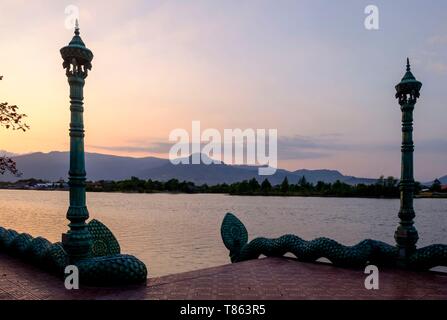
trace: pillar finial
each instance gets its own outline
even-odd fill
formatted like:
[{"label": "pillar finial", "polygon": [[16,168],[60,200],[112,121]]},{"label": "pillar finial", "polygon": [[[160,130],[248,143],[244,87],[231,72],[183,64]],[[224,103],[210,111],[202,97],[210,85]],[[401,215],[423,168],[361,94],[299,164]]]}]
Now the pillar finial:
[{"label": "pillar finial", "polygon": [[411,67],[410,62],[408,56],[407,58],[407,62],[406,71],[411,71]]},{"label": "pillar finial", "polygon": [[79,22],[77,18],[75,21],[75,35],[78,35],[79,37],[80,33]]}]

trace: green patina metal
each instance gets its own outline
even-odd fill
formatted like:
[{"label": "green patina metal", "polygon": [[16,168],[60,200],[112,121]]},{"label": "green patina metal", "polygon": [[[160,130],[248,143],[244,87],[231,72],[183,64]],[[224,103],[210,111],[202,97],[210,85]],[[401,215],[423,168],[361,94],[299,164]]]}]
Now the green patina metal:
[{"label": "green patina metal", "polygon": [[[90,258],[78,260],[76,265],[79,269],[80,281],[85,284],[100,286],[121,285],[143,283],[147,278],[147,270],[145,265],[138,259],[130,255],[120,254],[120,247],[118,242],[111,231],[103,224],[96,220],[92,220],[85,226],[91,237],[91,251],[86,255]],[[14,256],[16,256],[44,269],[57,274],[63,277],[65,268],[73,262],[62,242],[52,243],[41,237],[34,238],[30,235],[25,233],[20,234],[13,230],[6,230],[0,226],[0,250],[4,251]]]},{"label": "green patina metal", "polygon": [[146,281],[147,276],[146,266],[138,259],[129,255],[121,255],[119,243],[108,228],[97,220],[93,220],[87,226],[86,221],[90,216],[86,204],[86,198],[85,183],[86,179],[84,146],[83,99],[83,90],[88,73],[92,68],[93,52],[86,47],[80,36],[78,23],[76,22],[75,34],[69,45],[60,50],[70,89],[70,108],[71,112],[70,133],[70,169],[69,173],[70,205],[66,216],[70,221],[70,229],[62,238],[63,248],[67,253],[69,261],[79,267],[81,282],[97,285],[128,284]]},{"label": "green patina metal", "polygon": [[396,97],[401,107],[402,115],[402,144],[401,151],[402,155],[401,164],[400,197],[400,209],[399,213],[400,223],[395,233],[395,238],[399,251],[399,256],[403,264],[416,249],[416,244],[418,240],[418,233],[414,225],[415,212],[413,206],[414,189],[415,183],[414,179],[413,158],[414,149],[413,136],[413,112],[416,102],[420,95],[420,90],[422,86],[421,82],[417,81],[411,71],[409,59],[407,57],[407,70],[401,82],[396,85]]},{"label": "green patina metal", "polygon": [[71,113],[70,132],[70,166],[69,175],[70,197],[70,205],[67,213],[67,217],[70,221],[68,233],[63,235],[63,244],[70,257],[71,261],[75,263],[80,260],[87,258],[91,250],[92,240],[85,221],[89,218],[89,214],[86,204],[86,196],[85,185],[86,177],[84,148],[83,91],[88,72],[92,67],[91,62],[93,58],[93,53],[85,45],[81,38],[78,25],[76,25],[75,34],[70,44],[60,50],[63,60],[63,66],[66,70],[66,74],[70,88],[70,109]]},{"label": "green patina metal", "polygon": [[403,265],[399,257],[399,248],[377,240],[366,239],[353,246],[345,246],[329,238],[319,238],[309,241],[304,240],[295,235],[285,235],[276,239],[258,238],[248,242],[248,233],[242,222],[231,213],[227,213],[222,223],[221,234],[224,244],[230,252],[230,259],[234,263],[255,259],[262,255],[273,257],[280,257],[287,253],[293,253],[300,262],[313,262],[321,258],[329,259],[334,265],[341,267],[364,267],[371,264],[379,266],[402,266],[417,270],[427,270],[437,266],[447,266],[447,245],[436,244],[416,250],[411,254]]},{"label": "green patina metal", "polygon": [[63,64],[70,88],[70,109],[71,113],[70,132],[70,162],[69,177],[70,197],[67,215],[70,230],[62,236],[62,242],[52,243],[41,237],[34,238],[30,235],[25,233],[20,234],[13,230],[6,230],[0,226],[0,249],[12,255],[25,259],[38,266],[62,276],[66,267],[72,263],[79,268],[80,283],[99,286],[121,285],[141,283],[145,282],[147,278],[147,269],[144,263],[133,256],[121,254],[119,243],[111,231],[103,224],[96,220],[92,220],[88,223],[89,214],[86,204],[86,198],[85,183],[86,179],[84,146],[83,101],[83,90],[88,73],[92,66],[93,53],[85,45],[80,36],[78,24],[76,23],[75,34],[69,45],[60,50],[63,60]]},{"label": "green patina metal", "polygon": [[420,93],[422,83],[416,80],[411,71],[409,60],[407,58],[407,70],[402,80],[396,87],[396,93],[402,112],[402,172],[400,184],[401,195],[400,200],[400,209],[399,213],[400,223],[395,233],[396,247],[380,241],[367,239],[354,246],[344,246],[331,239],[325,238],[320,238],[310,241],[306,241],[294,235],[286,235],[276,239],[257,238],[248,243],[248,233],[243,223],[232,214],[228,213],[223,220],[221,228],[221,234],[224,244],[230,252],[230,258],[233,263],[257,258],[261,255],[272,256],[282,256],[289,252],[295,255],[299,260],[308,262],[315,261],[320,258],[327,258],[335,265],[345,267],[361,267],[369,264],[382,265],[392,265],[419,270],[426,270],[438,266],[447,266],[447,245],[441,244],[436,244],[416,250],[418,235],[413,222],[415,215],[413,207],[414,188],[413,165],[413,157],[414,147],[412,134],[413,130],[413,110]]},{"label": "green patina metal", "polygon": [[224,244],[230,252],[230,257],[232,262],[239,262],[253,259],[257,259],[260,255],[273,256],[282,256],[289,252],[293,254],[301,261],[308,262],[312,262],[324,257],[331,261],[334,265],[348,267],[358,267],[367,265],[369,263],[384,265],[392,265],[396,259],[398,251],[395,247],[379,241],[371,240],[364,240],[358,244],[353,246],[344,246],[331,239],[325,238],[320,238],[310,241],[306,241],[295,235],[285,235],[276,239],[257,238],[248,243],[248,233],[244,225],[237,217],[228,212],[223,221],[221,228],[221,234]]}]

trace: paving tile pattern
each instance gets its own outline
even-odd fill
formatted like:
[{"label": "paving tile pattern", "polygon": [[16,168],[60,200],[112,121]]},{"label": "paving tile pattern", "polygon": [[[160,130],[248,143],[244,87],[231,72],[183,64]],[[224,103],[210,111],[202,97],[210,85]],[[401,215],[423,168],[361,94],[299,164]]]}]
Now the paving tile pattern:
[{"label": "paving tile pattern", "polygon": [[447,274],[428,272],[419,273],[392,269],[381,269],[380,274],[379,290],[366,290],[364,286],[365,275],[362,270],[344,269],[325,264],[309,263],[301,263],[293,259],[279,258],[267,258],[156,278],[149,278],[146,285],[134,286],[123,288],[95,288],[83,287],[79,290],[66,290],[61,279],[8,256],[0,253],[0,299],[8,300],[13,299],[55,299],[59,300],[74,299],[129,299],[164,300],[169,299],[242,300],[251,299],[255,300],[272,299],[296,300],[335,299],[361,300],[366,299],[436,299],[447,300]]}]

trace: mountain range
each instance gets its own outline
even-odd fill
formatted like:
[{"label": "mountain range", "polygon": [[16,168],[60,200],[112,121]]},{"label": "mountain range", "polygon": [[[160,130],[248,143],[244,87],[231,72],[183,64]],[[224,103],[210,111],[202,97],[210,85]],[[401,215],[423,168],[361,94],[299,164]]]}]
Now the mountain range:
[{"label": "mountain range", "polygon": [[[258,166],[234,165],[229,165],[222,163],[208,165],[204,164],[184,164],[174,165],[167,159],[153,157],[135,158],[93,153],[86,153],[86,164],[88,180],[94,181],[103,180],[121,180],[128,179],[133,176],[143,179],[149,179],[163,181],[175,178],[181,181],[190,181],[195,183],[212,185],[220,183],[232,183],[255,178],[260,182],[266,178],[273,184],[280,184],[286,176],[290,183],[297,183],[300,178],[304,176],[308,182],[315,183],[321,181],[332,183],[338,180],[353,185],[361,183],[368,184],[376,183],[376,179],[362,178],[344,175],[338,171],[325,169],[319,170],[310,170],[304,169],[293,171],[278,169],[273,176],[258,176]],[[0,177],[0,181],[13,181],[32,178],[54,181],[61,179],[67,180],[69,161],[69,152],[54,152],[44,153],[38,152],[29,154],[12,156],[23,175],[19,178],[6,174]],[[447,183],[447,176],[442,178],[441,183]]]}]

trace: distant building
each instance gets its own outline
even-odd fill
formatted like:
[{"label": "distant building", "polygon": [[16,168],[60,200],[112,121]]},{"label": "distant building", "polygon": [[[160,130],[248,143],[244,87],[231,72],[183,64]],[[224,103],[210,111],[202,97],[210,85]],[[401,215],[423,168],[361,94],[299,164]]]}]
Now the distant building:
[{"label": "distant building", "polygon": [[33,186],[31,186],[35,189],[53,189],[55,185],[54,183],[38,183]]}]

